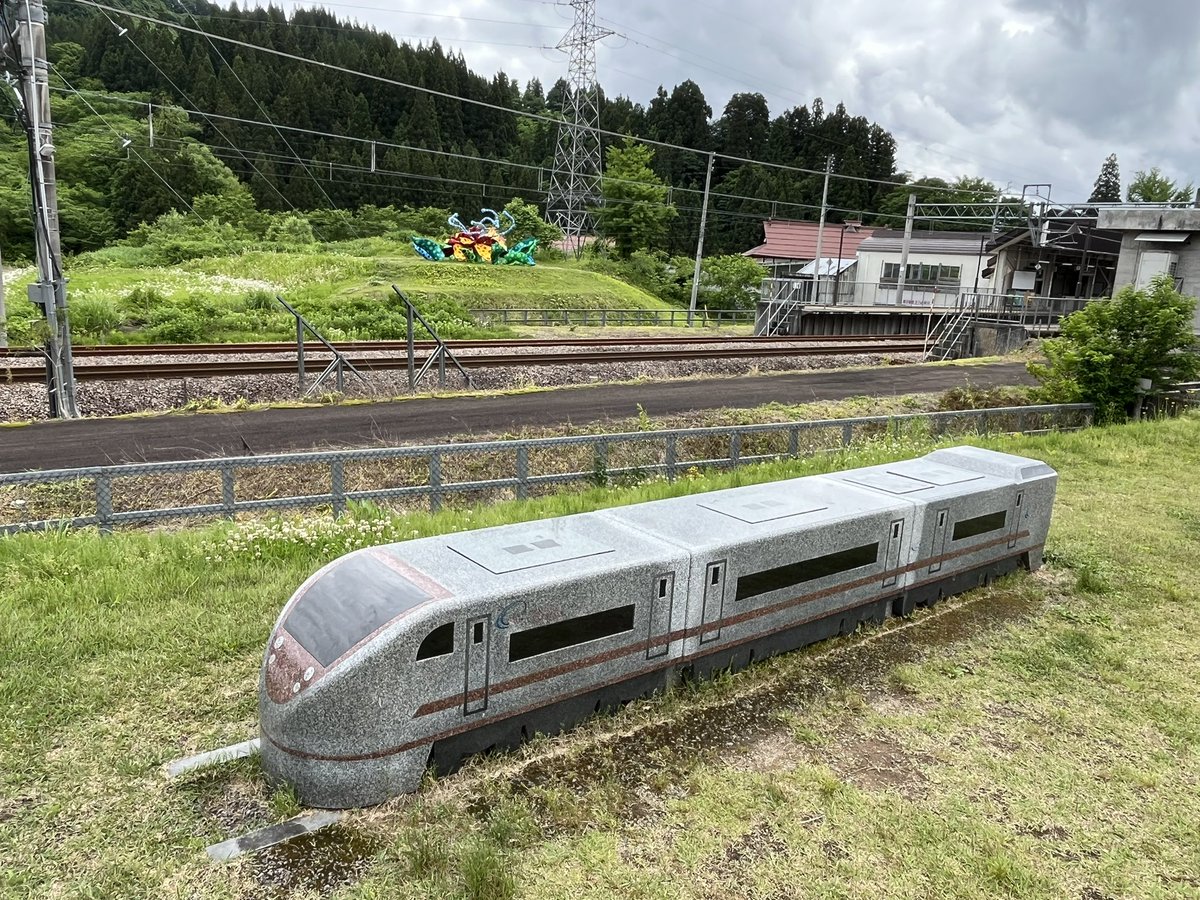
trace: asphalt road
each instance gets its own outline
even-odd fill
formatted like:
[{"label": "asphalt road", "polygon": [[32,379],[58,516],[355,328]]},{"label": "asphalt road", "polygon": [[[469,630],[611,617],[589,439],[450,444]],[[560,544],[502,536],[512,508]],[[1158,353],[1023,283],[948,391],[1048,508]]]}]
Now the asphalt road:
[{"label": "asphalt road", "polygon": [[652,417],[723,407],[748,408],[771,402],[798,403],[863,395],[881,396],[945,390],[969,381],[979,387],[1032,383],[1022,364],[1008,363],[964,368],[899,366],[857,371],[825,370],[790,374],[571,388],[510,396],[428,399],[295,409],[273,409],[222,414],[206,413],[46,422],[0,430],[0,472],[269,453],[316,449],[441,442],[453,437],[500,433],[524,426],[575,424],[636,416],[638,404]]}]

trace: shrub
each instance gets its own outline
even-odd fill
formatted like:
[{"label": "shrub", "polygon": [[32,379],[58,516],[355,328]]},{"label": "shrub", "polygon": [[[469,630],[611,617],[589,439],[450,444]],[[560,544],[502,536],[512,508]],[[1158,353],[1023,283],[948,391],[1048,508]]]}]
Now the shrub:
[{"label": "shrub", "polygon": [[71,302],[68,307],[72,333],[97,339],[101,339],[122,324],[122,315],[116,303],[102,299],[85,298]]},{"label": "shrub", "polygon": [[1029,363],[1029,371],[1041,381],[1037,399],[1047,402],[1089,402],[1095,404],[1097,422],[1106,423],[1125,418],[1136,400],[1138,379],[1149,378],[1158,386],[1192,378],[1200,371],[1200,355],[1193,350],[1192,318],[1196,301],[1177,292],[1170,276],[1159,276],[1148,289],[1124,288],[1108,301],[1094,301],[1062,321],[1060,337],[1042,342],[1047,364]]},{"label": "shrub", "polygon": [[184,309],[167,306],[156,310],[149,316],[147,335],[153,341],[169,343],[198,343],[204,336],[209,323],[209,318],[202,309]]},{"label": "shrub", "polygon": [[267,240],[289,246],[304,246],[316,243],[312,226],[307,219],[294,215],[289,215],[272,223],[267,232]]}]

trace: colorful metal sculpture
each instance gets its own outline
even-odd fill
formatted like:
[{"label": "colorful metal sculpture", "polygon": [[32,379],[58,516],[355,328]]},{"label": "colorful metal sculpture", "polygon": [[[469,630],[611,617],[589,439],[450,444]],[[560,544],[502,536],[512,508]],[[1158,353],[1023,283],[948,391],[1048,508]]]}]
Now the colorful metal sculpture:
[{"label": "colorful metal sculpture", "polygon": [[[443,244],[426,237],[417,236],[411,239],[416,253],[431,262],[452,259],[470,262],[480,262],[495,265],[535,265],[533,255],[538,239],[530,238],[520,241],[510,248],[505,240],[516,224],[515,220],[508,212],[482,209],[483,216],[481,220],[471,222],[469,226],[464,225],[456,213],[448,218],[448,225],[458,230]],[[501,216],[508,221],[507,227],[501,228]]]}]

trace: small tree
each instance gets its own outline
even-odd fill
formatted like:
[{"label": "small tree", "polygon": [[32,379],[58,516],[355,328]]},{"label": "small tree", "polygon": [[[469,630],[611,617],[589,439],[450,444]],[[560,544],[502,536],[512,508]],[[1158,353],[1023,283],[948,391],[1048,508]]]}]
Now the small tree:
[{"label": "small tree", "polygon": [[1160,203],[1175,202],[1189,202],[1194,194],[1194,185],[1190,182],[1183,186],[1177,185],[1176,181],[1164,175],[1158,167],[1153,167],[1148,171],[1137,171],[1127,191],[1127,199],[1132,202]]},{"label": "small tree", "polygon": [[656,248],[664,242],[666,227],[677,215],[676,207],[666,202],[668,187],[651,169],[653,151],[627,138],[623,146],[610,148],[607,152],[607,164],[602,184],[603,206],[594,211],[603,233],[612,239],[618,256],[628,258],[635,250]]},{"label": "small tree", "polygon": [[1060,337],[1043,342],[1047,365],[1029,363],[1029,371],[1042,382],[1038,396],[1049,402],[1089,402],[1095,404],[1097,422],[1107,423],[1125,418],[1136,400],[1138,379],[1149,378],[1157,385],[1191,379],[1200,371],[1200,354],[1195,353],[1191,325],[1196,301],[1177,292],[1169,276],[1159,276],[1147,291],[1126,287],[1108,301],[1094,301],[1063,320]]},{"label": "small tree", "polygon": [[519,198],[514,198],[504,207],[504,211],[513,217],[515,225],[507,240],[510,246],[516,242],[529,238],[536,238],[539,242],[539,249],[546,248],[563,237],[561,229],[543,219],[536,206]]},{"label": "small tree", "polygon": [[708,257],[702,261],[700,296],[705,307],[710,309],[735,310],[753,309],[756,305],[765,270],[755,259],[739,255]]},{"label": "small tree", "polygon": [[1120,202],[1121,186],[1119,167],[1116,155],[1111,153],[1105,160],[1094,184],[1093,190],[1088,203],[1113,203]]}]

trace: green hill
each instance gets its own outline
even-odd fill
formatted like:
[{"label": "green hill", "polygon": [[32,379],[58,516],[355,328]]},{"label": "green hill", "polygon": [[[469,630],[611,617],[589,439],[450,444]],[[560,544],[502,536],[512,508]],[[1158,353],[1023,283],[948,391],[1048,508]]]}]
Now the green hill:
[{"label": "green hill", "polygon": [[[405,318],[390,285],[400,286],[445,338],[480,336],[492,333],[474,324],[470,310],[505,308],[556,309],[665,309],[668,305],[649,294],[615,278],[587,270],[571,262],[517,268],[448,262],[433,263],[414,257],[357,255],[334,249],[291,252],[252,251],[236,255],[194,259],[175,266],[137,267],[116,265],[103,254],[80,257],[68,270],[73,332],[78,343],[213,342],[290,339],[295,333],[290,319],[273,298],[281,294],[332,339],[396,339],[404,336]],[[15,346],[36,343],[40,320],[22,288],[34,278],[31,269],[10,283],[8,314],[10,342]]]}]

